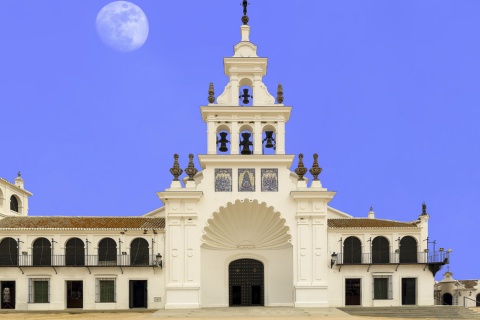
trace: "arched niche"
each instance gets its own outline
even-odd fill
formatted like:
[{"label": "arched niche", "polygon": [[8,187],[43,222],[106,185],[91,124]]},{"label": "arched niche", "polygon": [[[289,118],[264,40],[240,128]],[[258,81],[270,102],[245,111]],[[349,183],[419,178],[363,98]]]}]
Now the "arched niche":
[{"label": "arched niche", "polygon": [[249,124],[244,124],[240,126],[239,131],[239,153],[243,155],[248,155],[253,154],[254,148],[254,135],[255,133],[253,127]]},{"label": "arched niche", "polygon": [[270,124],[265,124],[262,128],[262,153],[265,154],[276,154],[276,145],[277,129],[274,125]]},{"label": "arched niche", "polygon": [[22,213],[22,203],[20,198],[16,195],[12,195],[10,198],[10,210],[18,213]]},{"label": "arched niche", "polygon": [[217,148],[216,146],[217,153],[231,153],[231,127],[224,123],[222,123],[216,126],[216,140]]}]

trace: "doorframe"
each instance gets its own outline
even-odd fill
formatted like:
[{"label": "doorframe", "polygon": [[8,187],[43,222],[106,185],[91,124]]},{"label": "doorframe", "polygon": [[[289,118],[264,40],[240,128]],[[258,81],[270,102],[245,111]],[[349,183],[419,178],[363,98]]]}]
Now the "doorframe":
[{"label": "doorframe", "polygon": [[[417,276],[401,276],[400,279],[400,295],[399,293],[400,299],[400,305],[403,306],[404,306],[403,301],[403,295],[402,297],[403,291],[403,279],[415,279],[415,304],[410,306],[414,306],[418,305],[418,294],[419,284],[418,286],[419,281]],[[409,305],[406,304],[405,306],[409,306]]]},{"label": "doorframe", "polygon": [[342,301],[343,307],[347,307],[346,302],[346,279],[360,279],[360,305],[357,306],[363,306],[364,296],[364,277],[362,276],[352,275],[350,276],[344,276],[342,280]]},{"label": "doorframe", "polygon": [[129,309],[142,309],[140,308],[130,307],[131,300],[130,293],[130,283],[133,281],[142,281],[146,282],[146,288],[145,286],[146,292],[146,296],[145,298],[146,306],[142,308],[148,309],[149,293],[150,295],[148,288],[148,283],[149,283],[148,279],[142,278],[144,279],[134,278],[129,278],[128,281],[128,301]]},{"label": "doorframe", "polygon": [[84,296],[85,298],[85,293],[84,295],[85,289],[85,283],[86,283],[85,279],[64,279],[65,283],[64,289],[65,309],[78,309],[80,308],[68,308],[68,282],[82,282],[82,307],[81,309],[84,309],[85,301]]},{"label": "doorframe", "polygon": [[[0,300],[0,310],[17,310],[16,306],[17,302],[17,297],[16,299],[17,293],[17,280],[0,280],[0,292],[1,290],[1,283],[6,282],[13,282],[14,284],[14,308],[12,309],[5,309],[1,308],[1,304],[2,302]],[[0,293],[0,299],[3,299],[2,295],[4,294],[1,291]]]},{"label": "doorframe", "polygon": [[226,258],[224,265],[224,283],[225,291],[224,289],[225,297],[224,307],[229,307],[229,267],[230,263],[236,260],[243,259],[252,259],[260,261],[264,267],[264,306],[269,306],[268,295],[268,266],[267,259],[263,256],[252,254],[240,253],[242,254],[236,254]]}]

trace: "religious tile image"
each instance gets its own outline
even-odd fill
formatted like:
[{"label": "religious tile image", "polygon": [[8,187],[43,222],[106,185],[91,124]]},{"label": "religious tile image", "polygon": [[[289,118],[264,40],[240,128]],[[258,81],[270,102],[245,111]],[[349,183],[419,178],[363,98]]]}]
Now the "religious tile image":
[{"label": "religious tile image", "polygon": [[238,191],[241,192],[251,192],[255,191],[255,169],[238,169]]},{"label": "religious tile image", "polygon": [[231,192],[232,190],[232,169],[215,169],[215,191],[218,192]]},{"label": "religious tile image", "polygon": [[261,169],[261,191],[264,192],[277,192],[278,190],[278,169]]}]

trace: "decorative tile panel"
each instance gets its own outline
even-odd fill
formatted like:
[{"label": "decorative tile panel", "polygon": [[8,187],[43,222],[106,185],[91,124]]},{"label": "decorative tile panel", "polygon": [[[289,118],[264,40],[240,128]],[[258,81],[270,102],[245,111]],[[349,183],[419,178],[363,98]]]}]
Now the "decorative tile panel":
[{"label": "decorative tile panel", "polygon": [[277,192],[278,190],[278,169],[261,169],[261,191],[264,192]]},{"label": "decorative tile panel", "polygon": [[232,190],[232,169],[215,169],[215,191],[218,192],[231,192]]},{"label": "decorative tile panel", "polygon": [[251,192],[255,191],[255,169],[238,169],[238,191],[241,192]]}]

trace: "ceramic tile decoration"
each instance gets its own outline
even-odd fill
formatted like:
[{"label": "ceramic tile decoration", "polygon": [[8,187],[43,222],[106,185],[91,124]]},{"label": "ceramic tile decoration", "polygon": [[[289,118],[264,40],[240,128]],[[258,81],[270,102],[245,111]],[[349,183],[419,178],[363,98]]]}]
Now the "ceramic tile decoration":
[{"label": "ceramic tile decoration", "polygon": [[255,191],[255,169],[238,169],[238,191],[241,192],[251,192]]},{"label": "ceramic tile decoration", "polygon": [[261,191],[264,192],[277,192],[278,190],[278,169],[261,169]]},{"label": "ceramic tile decoration", "polygon": [[218,192],[231,192],[232,190],[232,169],[215,169],[215,191]]}]

